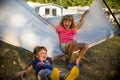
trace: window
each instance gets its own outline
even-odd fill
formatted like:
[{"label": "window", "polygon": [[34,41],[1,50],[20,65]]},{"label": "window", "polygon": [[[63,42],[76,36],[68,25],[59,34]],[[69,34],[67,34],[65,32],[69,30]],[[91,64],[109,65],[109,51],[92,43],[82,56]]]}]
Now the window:
[{"label": "window", "polygon": [[39,13],[37,12],[39,12],[39,7],[35,7],[35,12]]},{"label": "window", "polygon": [[52,9],[52,15],[54,16],[58,15],[56,13],[56,9]]},{"label": "window", "polygon": [[51,9],[47,8],[45,10],[45,15],[49,15],[50,14],[50,10]]}]

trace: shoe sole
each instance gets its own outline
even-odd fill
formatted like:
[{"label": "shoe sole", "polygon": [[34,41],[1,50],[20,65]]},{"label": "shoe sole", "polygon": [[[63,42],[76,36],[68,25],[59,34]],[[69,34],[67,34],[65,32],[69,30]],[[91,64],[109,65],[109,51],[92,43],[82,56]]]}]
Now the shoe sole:
[{"label": "shoe sole", "polygon": [[53,69],[50,75],[50,79],[53,80],[59,80],[59,70],[57,68],[53,68]]},{"label": "shoe sole", "polygon": [[65,80],[74,80],[78,77],[79,73],[79,68],[76,66],[74,66],[69,73],[65,76]]}]

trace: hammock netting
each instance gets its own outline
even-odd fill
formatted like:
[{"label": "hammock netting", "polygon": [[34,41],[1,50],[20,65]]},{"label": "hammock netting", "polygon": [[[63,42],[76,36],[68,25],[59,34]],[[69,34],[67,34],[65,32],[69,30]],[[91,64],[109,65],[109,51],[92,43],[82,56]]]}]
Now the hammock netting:
[{"label": "hammock netting", "polygon": [[[30,51],[33,51],[33,48],[36,46],[45,46],[48,50],[48,56],[52,57],[55,56],[63,54],[59,46],[59,40],[58,35],[54,29],[41,17],[30,7],[27,4],[27,3],[22,0],[1,0],[0,3],[0,40],[4,41],[13,45],[24,48]],[[74,38],[77,42],[82,43],[88,43],[90,47],[93,46],[102,41],[110,38],[110,36],[113,36],[117,29],[112,25],[107,16],[103,8],[102,2],[98,1],[100,0],[95,0],[90,7],[88,15],[87,14],[85,22],[83,25],[77,33]],[[58,24],[62,16],[59,17],[47,18],[50,22],[54,24]],[[75,24],[76,22],[77,24],[81,17],[81,14],[75,14],[77,15],[73,15],[75,20]]]}]

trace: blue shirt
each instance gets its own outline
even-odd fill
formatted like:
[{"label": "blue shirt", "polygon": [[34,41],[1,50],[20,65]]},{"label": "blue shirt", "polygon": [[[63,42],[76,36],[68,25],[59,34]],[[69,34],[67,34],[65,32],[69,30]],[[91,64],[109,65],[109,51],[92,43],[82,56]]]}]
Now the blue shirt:
[{"label": "blue shirt", "polygon": [[32,65],[34,70],[35,70],[36,74],[37,75],[40,70],[47,69],[52,70],[53,68],[51,65],[52,61],[51,58],[47,58],[46,60],[38,60],[36,59],[31,62],[30,65]]}]

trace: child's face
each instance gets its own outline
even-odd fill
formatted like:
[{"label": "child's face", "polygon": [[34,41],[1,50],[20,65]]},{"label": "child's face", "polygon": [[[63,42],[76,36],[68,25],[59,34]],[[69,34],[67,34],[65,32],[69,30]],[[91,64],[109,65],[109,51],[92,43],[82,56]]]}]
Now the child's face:
[{"label": "child's face", "polygon": [[64,20],[63,23],[64,28],[66,29],[70,29],[72,22],[71,20]]},{"label": "child's face", "polygon": [[36,56],[39,60],[45,60],[47,57],[47,51],[43,49],[41,51],[40,50]]}]

